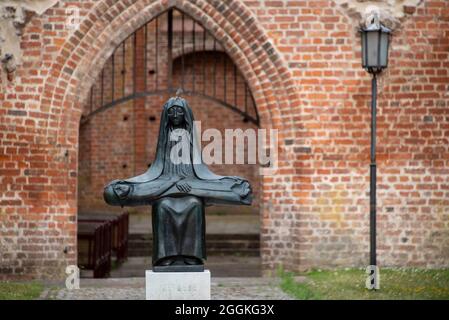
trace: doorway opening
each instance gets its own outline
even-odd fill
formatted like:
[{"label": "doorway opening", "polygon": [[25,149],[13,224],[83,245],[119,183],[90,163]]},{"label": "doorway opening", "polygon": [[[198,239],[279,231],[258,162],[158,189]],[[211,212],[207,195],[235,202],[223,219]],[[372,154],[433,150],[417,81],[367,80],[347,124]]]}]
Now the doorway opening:
[{"label": "doorway opening", "polygon": [[[103,200],[102,194],[104,185],[112,180],[131,177],[146,171],[155,155],[161,108],[166,100],[180,90],[191,106],[197,121],[201,121],[202,129],[214,128],[223,133],[225,129],[256,129],[259,125],[259,117],[254,99],[244,77],[220,44],[202,25],[180,10],[170,9],[147,23],[128,36],[111,54],[91,89],[81,117],[79,144],[79,166],[78,199],[79,231],[81,224],[98,223],[91,217],[111,214],[120,215],[124,210],[120,208],[108,206]],[[243,176],[248,179],[253,187],[254,199],[252,207],[211,207],[206,209],[206,242],[208,257],[207,266],[217,276],[260,276],[259,225],[259,165],[245,164],[241,165],[210,165],[211,170],[218,174]],[[151,232],[151,209],[147,207],[126,208],[128,215],[127,261],[114,267],[115,256],[110,257],[111,270],[110,275],[114,277],[126,277],[143,276],[144,270],[150,268],[152,239]],[[80,263],[89,258],[89,241],[79,238],[78,246]],[[92,276],[93,271],[83,271],[81,275]],[[117,236],[111,231],[111,237]]]}]

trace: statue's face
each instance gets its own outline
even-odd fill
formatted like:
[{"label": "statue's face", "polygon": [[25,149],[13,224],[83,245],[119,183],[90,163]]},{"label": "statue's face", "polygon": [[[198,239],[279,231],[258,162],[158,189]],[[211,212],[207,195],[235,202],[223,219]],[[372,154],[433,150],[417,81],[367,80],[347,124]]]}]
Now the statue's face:
[{"label": "statue's face", "polygon": [[168,111],[168,115],[170,123],[174,126],[177,127],[183,124],[185,120],[184,115],[185,117],[185,112],[183,108],[179,106],[172,106]]}]

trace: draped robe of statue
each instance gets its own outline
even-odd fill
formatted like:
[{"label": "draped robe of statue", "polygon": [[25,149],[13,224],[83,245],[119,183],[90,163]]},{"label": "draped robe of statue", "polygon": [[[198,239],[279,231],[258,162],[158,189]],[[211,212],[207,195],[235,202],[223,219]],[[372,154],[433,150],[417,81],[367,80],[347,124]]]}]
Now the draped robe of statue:
[{"label": "draped robe of statue", "polygon": [[[234,176],[221,176],[215,174],[203,163],[192,112],[185,99],[178,97],[173,97],[164,105],[162,113],[155,160],[151,166],[144,174],[124,180],[114,180],[105,187],[104,194],[105,201],[111,205],[129,206],[152,205],[153,241],[153,266],[166,266],[172,264],[187,264],[192,265],[203,264],[203,259],[206,259],[205,240],[205,206],[214,204],[243,205],[250,205],[252,201],[252,193],[250,185],[247,180]],[[171,155],[176,145],[181,146],[180,141],[187,141],[187,155],[183,154],[182,148],[176,153],[184,156],[182,161],[173,161]],[[183,118],[179,125],[175,125],[169,114],[169,110],[174,107],[181,113]]]}]

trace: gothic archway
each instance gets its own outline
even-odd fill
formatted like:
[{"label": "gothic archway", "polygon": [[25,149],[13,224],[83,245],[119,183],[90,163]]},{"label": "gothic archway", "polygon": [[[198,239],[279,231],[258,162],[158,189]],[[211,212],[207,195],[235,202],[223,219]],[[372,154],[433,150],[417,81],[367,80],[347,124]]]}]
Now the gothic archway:
[{"label": "gothic archway", "polygon": [[[105,215],[122,209],[109,207],[103,200],[101,195],[104,185],[110,181],[140,174],[150,166],[154,155],[161,106],[169,96],[173,96],[177,90],[189,101],[197,121],[201,121],[201,130],[212,129],[219,132],[224,138],[226,130],[241,129],[258,129],[259,118],[255,103],[246,81],[239,70],[217,40],[198,23],[186,14],[176,9],[170,9],[140,27],[119,44],[106,62],[90,90],[89,97],[84,106],[80,124],[78,179],[78,214],[80,226],[85,229],[86,221],[100,214]],[[236,207],[216,206],[206,208],[208,225],[206,243],[214,272],[224,272],[213,268],[218,256],[231,254],[236,261],[237,256],[246,261],[248,273],[255,275],[260,273],[259,228],[259,165],[246,163],[237,165],[211,164],[211,169],[219,174],[244,176],[252,185],[255,201],[251,207]],[[138,269],[136,264],[151,255],[151,217],[148,213],[148,206],[127,208],[130,217],[128,250],[133,268]],[[79,258],[85,262],[87,247],[84,240],[78,243]],[[228,275],[240,276],[235,267],[236,263],[228,263]],[[123,276],[123,271],[111,274]],[[145,264],[141,262],[141,270],[145,269]],[[247,144],[244,153],[248,157]],[[127,276],[138,276],[132,273]]]},{"label": "gothic archway", "polygon": [[[150,20],[171,8],[175,7],[187,13],[204,26],[221,44],[234,63],[238,65],[254,97],[262,128],[277,128],[280,134],[279,149],[293,141],[293,121],[291,109],[300,107],[298,96],[293,89],[295,84],[284,62],[249,9],[239,1],[221,2],[212,2],[201,0],[190,2],[180,1],[138,0],[130,4],[126,1],[118,1],[111,4],[105,0],[101,0],[89,13],[82,22],[78,31],[73,34],[61,48],[60,54],[54,62],[49,62],[51,67],[44,85],[40,107],[53,116],[46,123],[47,140],[54,148],[55,161],[59,161],[61,149],[70,156],[65,162],[66,172],[62,174],[70,189],[60,210],[70,216],[71,223],[76,223],[76,192],[77,178],[76,174],[78,146],[78,133],[82,107],[89,96],[88,92],[113,50],[130,34]],[[265,253],[262,257],[267,268],[271,268],[274,262],[281,263],[285,256],[285,267],[292,266],[300,259],[293,254],[286,253],[276,259],[276,250],[270,249],[276,242],[263,240],[262,246],[266,245]],[[270,206],[276,205],[278,199],[273,199],[271,204],[262,208],[262,214],[264,222],[271,215]],[[69,252],[76,252],[76,240],[72,233],[67,241]],[[262,185],[263,192],[270,192],[270,185]],[[279,174],[289,175],[291,170],[283,171],[281,166]]]},{"label": "gothic archway", "polygon": [[[82,125],[95,115],[106,110],[120,105],[128,101],[160,95],[173,95],[179,90],[186,96],[198,96],[217,103],[241,115],[244,120],[259,125],[259,117],[254,99],[249,88],[238,67],[228,58],[221,45],[204,27],[182,11],[171,8],[140,27],[119,44],[105,64],[97,79],[90,90],[87,108],[84,108],[81,120]],[[209,68],[204,53],[218,51],[224,54],[214,56],[213,67]],[[180,66],[180,74],[178,78],[174,78],[173,71],[175,63]],[[199,57],[201,70],[197,70],[196,59],[200,52],[204,55]],[[217,70],[219,61],[224,70]],[[239,90],[243,82],[243,90]],[[228,95],[231,90],[232,96]]]}]

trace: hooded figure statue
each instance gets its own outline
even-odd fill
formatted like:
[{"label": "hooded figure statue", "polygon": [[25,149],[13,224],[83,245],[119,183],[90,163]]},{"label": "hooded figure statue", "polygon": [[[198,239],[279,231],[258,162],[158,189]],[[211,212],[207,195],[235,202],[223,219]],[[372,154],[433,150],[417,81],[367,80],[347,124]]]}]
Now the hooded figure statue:
[{"label": "hooded figure statue", "polygon": [[205,244],[205,220],[204,207],[212,204],[250,205],[252,201],[252,192],[249,182],[242,178],[234,176],[219,176],[210,171],[207,166],[203,163],[192,111],[188,105],[186,100],[180,97],[172,97],[165,103],[162,112],[156,154],[154,162],[144,174],[124,180],[114,180],[105,187],[104,194],[105,201],[110,205],[129,206],[152,205],[153,237],[153,269],[158,272],[157,267],[175,265],[191,265],[203,267],[203,259],[206,259]]}]

